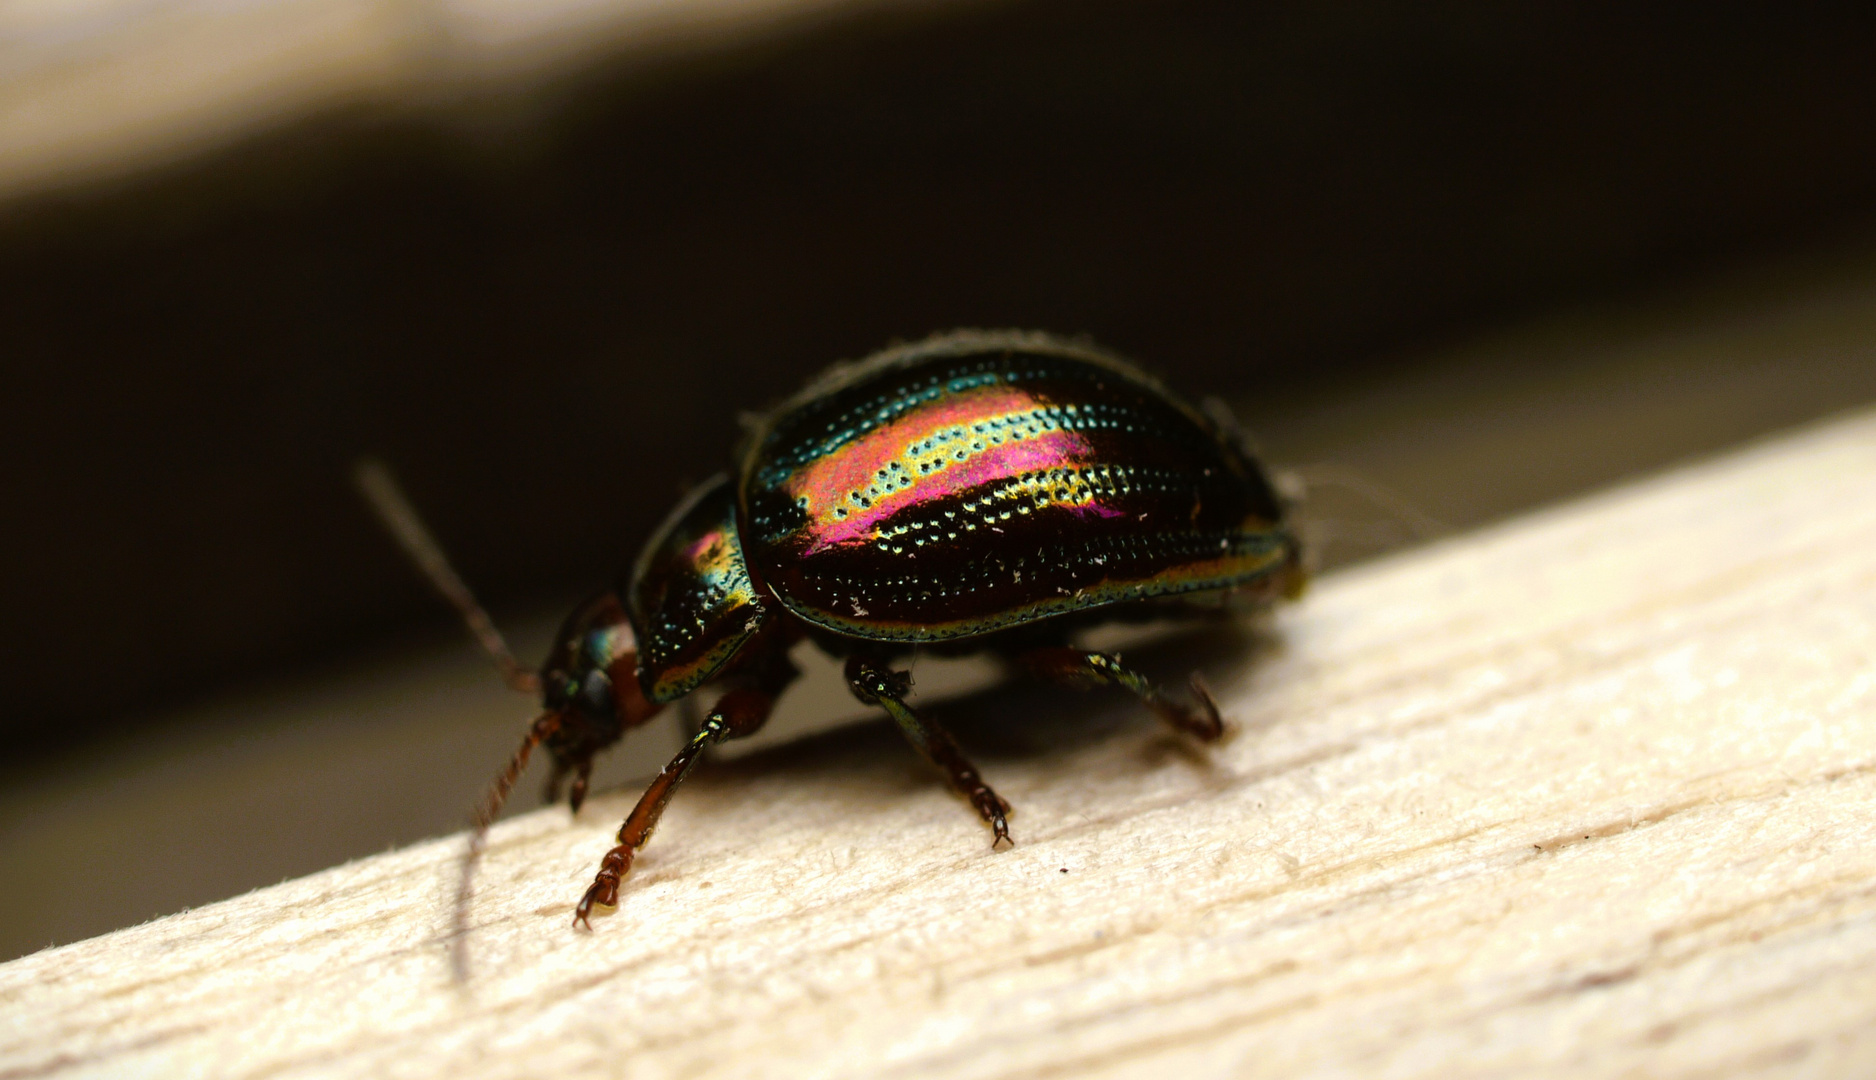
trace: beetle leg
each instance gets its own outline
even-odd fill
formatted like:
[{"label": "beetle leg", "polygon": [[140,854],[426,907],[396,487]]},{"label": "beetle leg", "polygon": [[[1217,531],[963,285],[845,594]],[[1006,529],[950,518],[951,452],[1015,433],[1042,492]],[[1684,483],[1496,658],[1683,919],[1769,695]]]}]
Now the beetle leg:
[{"label": "beetle leg", "polygon": [[749,687],[733,689],[721,697],[700,728],[651,783],[617,833],[618,844],[603,857],[599,872],[577,906],[573,924],[591,929],[589,917],[595,906],[616,907],[620,882],[629,871],[638,849],[648,841],[673,793],[709,746],[727,739],[746,736],[758,730],[767,719],[780,692],[780,685],[768,689]]},{"label": "beetle leg", "polygon": [[555,762],[543,784],[542,793],[542,801],[544,805],[550,806],[558,802],[570,769],[559,762]]},{"label": "beetle leg", "polygon": [[1122,686],[1133,693],[1150,707],[1171,727],[1202,742],[1215,742],[1221,738],[1225,729],[1216,704],[1204,682],[1194,672],[1189,683],[1194,702],[1184,703],[1171,698],[1138,672],[1123,665],[1118,655],[1063,647],[1046,647],[1023,652],[1019,658],[1032,672],[1051,681],[1081,687],[1103,684]]},{"label": "beetle leg", "polygon": [[857,655],[848,658],[845,671],[851,691],[863,704],[878,705],[886,710],[912,745],[929,761],[945,772],[953,788],[966,798],[994,831],[993,850],[1013,843],[1008,833],[1007,816],[1011,811],[1010,805],[985,784],[975,767],[967,760],[951,735],[935,722],[921,716],[903,701],[910,688],[910,673],[888,671]]},{"label": "beetle leg", "polygon": [[[590,756],[571,765],[556,762],[544,785],[543,794],[543,804],[551,805],[559,801],[563,786],[567,787],[569,810],[577,815],[586,796],[593,766],[593,758]],[[567,778],[572,777],[571,785],[567,786]]]},{"label": "beetle leg", "polygon": [[568,795],[570,812],[577,814],[583,803],[587,793],[593,766],[593,759],[589,757],[579,762],[573,769],[573,778]]}]

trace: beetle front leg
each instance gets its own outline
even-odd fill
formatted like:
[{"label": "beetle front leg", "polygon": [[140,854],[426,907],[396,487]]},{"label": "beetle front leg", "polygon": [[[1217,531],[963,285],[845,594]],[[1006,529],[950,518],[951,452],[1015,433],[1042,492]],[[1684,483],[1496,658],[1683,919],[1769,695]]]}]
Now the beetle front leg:
[{"label": "beetle front leg", "polygon": [[779,687],[774,692],[753,688],[738,688],[723,695],[700,728],[651,783],[617,833],[618,844],[604,855],[600,870],[575,909],[574,925],[591,929],[589,916],[595,906],[616,907],[620,882],[629,871],[636,853],[649,839],[675,789],[691,771],[708,747],[726,739],[746,736],[757,731],[770,716]]},{"label": "beetle front leg", "polygon": [[857,655],[848,658],[845,671],[851,691],[863,704],[878,705],[886,710],[912,745],[929,761],[945,772],[953,788],[966,798],[993,830],[993,849],[1012,844],[1006,818],[1012,808],[984,782],[974,766],[967,760],[951,735],[935,722],[921,716],[902,700],[910,689],[910,673],[891,671]]},{"label": "beetle front leg", "polygon": [[1171,727],[1202,742],[1216,742],[1224,735],[1225,728],[1217,706],[1205,684],[1195,672],[1188,683],[1194,700],[1187,704],[1171,698],[1140,673],[1123,665],[1118,655],[1063,647],[1045,647],[1024,652],[1017,658],[1035,674],[1055,682],[1084,688],[1099,684],[1118,685],[1132,692],[1157,713]]},{"label": "beetle front leg", "polygon": [[568,790],[568,800],[570,811],[577,814],[585,799],[594,763],[592,756],[588,756],[571,765],[557,762],[544,784],[543,795],[544,804],[551,805],[559,801],[562,789],[571,774],[572,782]]}]

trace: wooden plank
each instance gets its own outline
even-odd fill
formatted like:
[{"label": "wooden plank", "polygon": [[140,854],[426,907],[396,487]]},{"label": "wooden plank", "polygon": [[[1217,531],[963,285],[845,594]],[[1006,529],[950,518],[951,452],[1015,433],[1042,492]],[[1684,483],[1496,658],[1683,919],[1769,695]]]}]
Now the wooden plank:
[{"label": "wooden plank", "polygon": [[[200,0],[47,0],[0,6],[0,200],[72,183],[114,179],[216,149],[264,129],[347,108],[384,116],[429,111],[445,116],[470,115],[496,97],[525,98],[606,62],[631,69],[747,46],[860,11],[892,14],[929,7],[934,0],[444,0],[414,5],[401,0]],[[528,103],[509,100],[505,108],[526,111]]]},{"label": "wooden plank", "polygon": [[[1876,412],[1866,412],[1714,461],[1339,574],[1213,659],[1213,679],[1242,732],[1214,755],[1184,748],[1119,699],[1008,689],[947,708],[990,778],[1017,806],[1017,848],[993,855],[980,828],[880,725],[845,729],[707,768],[684,790],[629,883],[622,908],[587,934],[568,929],[569,912],[633,793],[600,796],[576,823],[552,809],[498,827],[474,905],[470,980],[453,985],[446,956],[459,837],[417,845],[0,967],[0,1076],[365,1074],[722,1076],[1289,1075],[1873,1075],[1876,1059]],[[98,889],[135,891],[135,865],[98,868]],[[1190,639],[1158,650],[1162,669],[1200,654]]]}]

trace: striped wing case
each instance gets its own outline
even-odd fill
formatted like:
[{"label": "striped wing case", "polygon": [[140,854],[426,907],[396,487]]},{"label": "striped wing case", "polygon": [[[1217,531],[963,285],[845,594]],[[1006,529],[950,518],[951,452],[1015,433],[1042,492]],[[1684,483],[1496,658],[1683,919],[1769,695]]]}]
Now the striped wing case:
[{"label": "striped wing case", "polygon": [[1127,600],[1254,586],[1280,588],[1295,563],[1297,544],[1283,527],[1281,507],[1262,471],[1208,421],[1130,365],[1089,348],[1033,334],[965,333],[936,338],[833,371],[756,428],[745,453],[739,496],[745,550],[755,574],[791,612],[813,625],[860,638],[913,641],[964,637]]}]

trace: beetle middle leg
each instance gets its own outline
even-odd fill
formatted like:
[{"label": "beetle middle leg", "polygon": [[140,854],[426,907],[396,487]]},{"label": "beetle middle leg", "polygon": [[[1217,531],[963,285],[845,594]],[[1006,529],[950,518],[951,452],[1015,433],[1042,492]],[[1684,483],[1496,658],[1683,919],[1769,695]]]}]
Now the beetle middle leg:
[{"label": "beetle middle leg", "polygon": [[1225,729],[1215,701],[1197,674],[1192,675],[1189,685],[1193,700],[1189,703],[1179,701],[1169,696],[1140,673],[1125,666],[1117,655],[1065,647],[1044,647],[1024,652],[1017,658],[1035,674],[1055,682],[1084,688],[1093,685],[1118,685],[1132,692],[1151,708],[1171,727],[1202,742],[1216,742],[1223,736]]},{"label": "beetle middle leg", "polygon": [[777,652],[753,685],[732,689],[721,696],[696,733],[653,780],[619,830],[616,845],[603,857],[600,870],[577,906],[573,924],[591,929],[589,916],[595,906],[615,907],[620,883],[630,869],[638,850],[648,842],[677,786],[685,779],[708,747],[722,741],[754,734],[766,722],[780,693],[797,674],[783,652]]},{"label": "beetle middle leg", "polygon": [[911,687],[909,673],[892,671],[856,654],[846,661],[845,674],[851,691],[863,704],[878,705],[887,711],[911,744],[929,761],[945,772],[953,788],[967,799],[994,831],[993,849],[1012,844],[1006,819],[1012,808],[986,784],[947,731],[929,718],[922,717],[902,700]]}]

